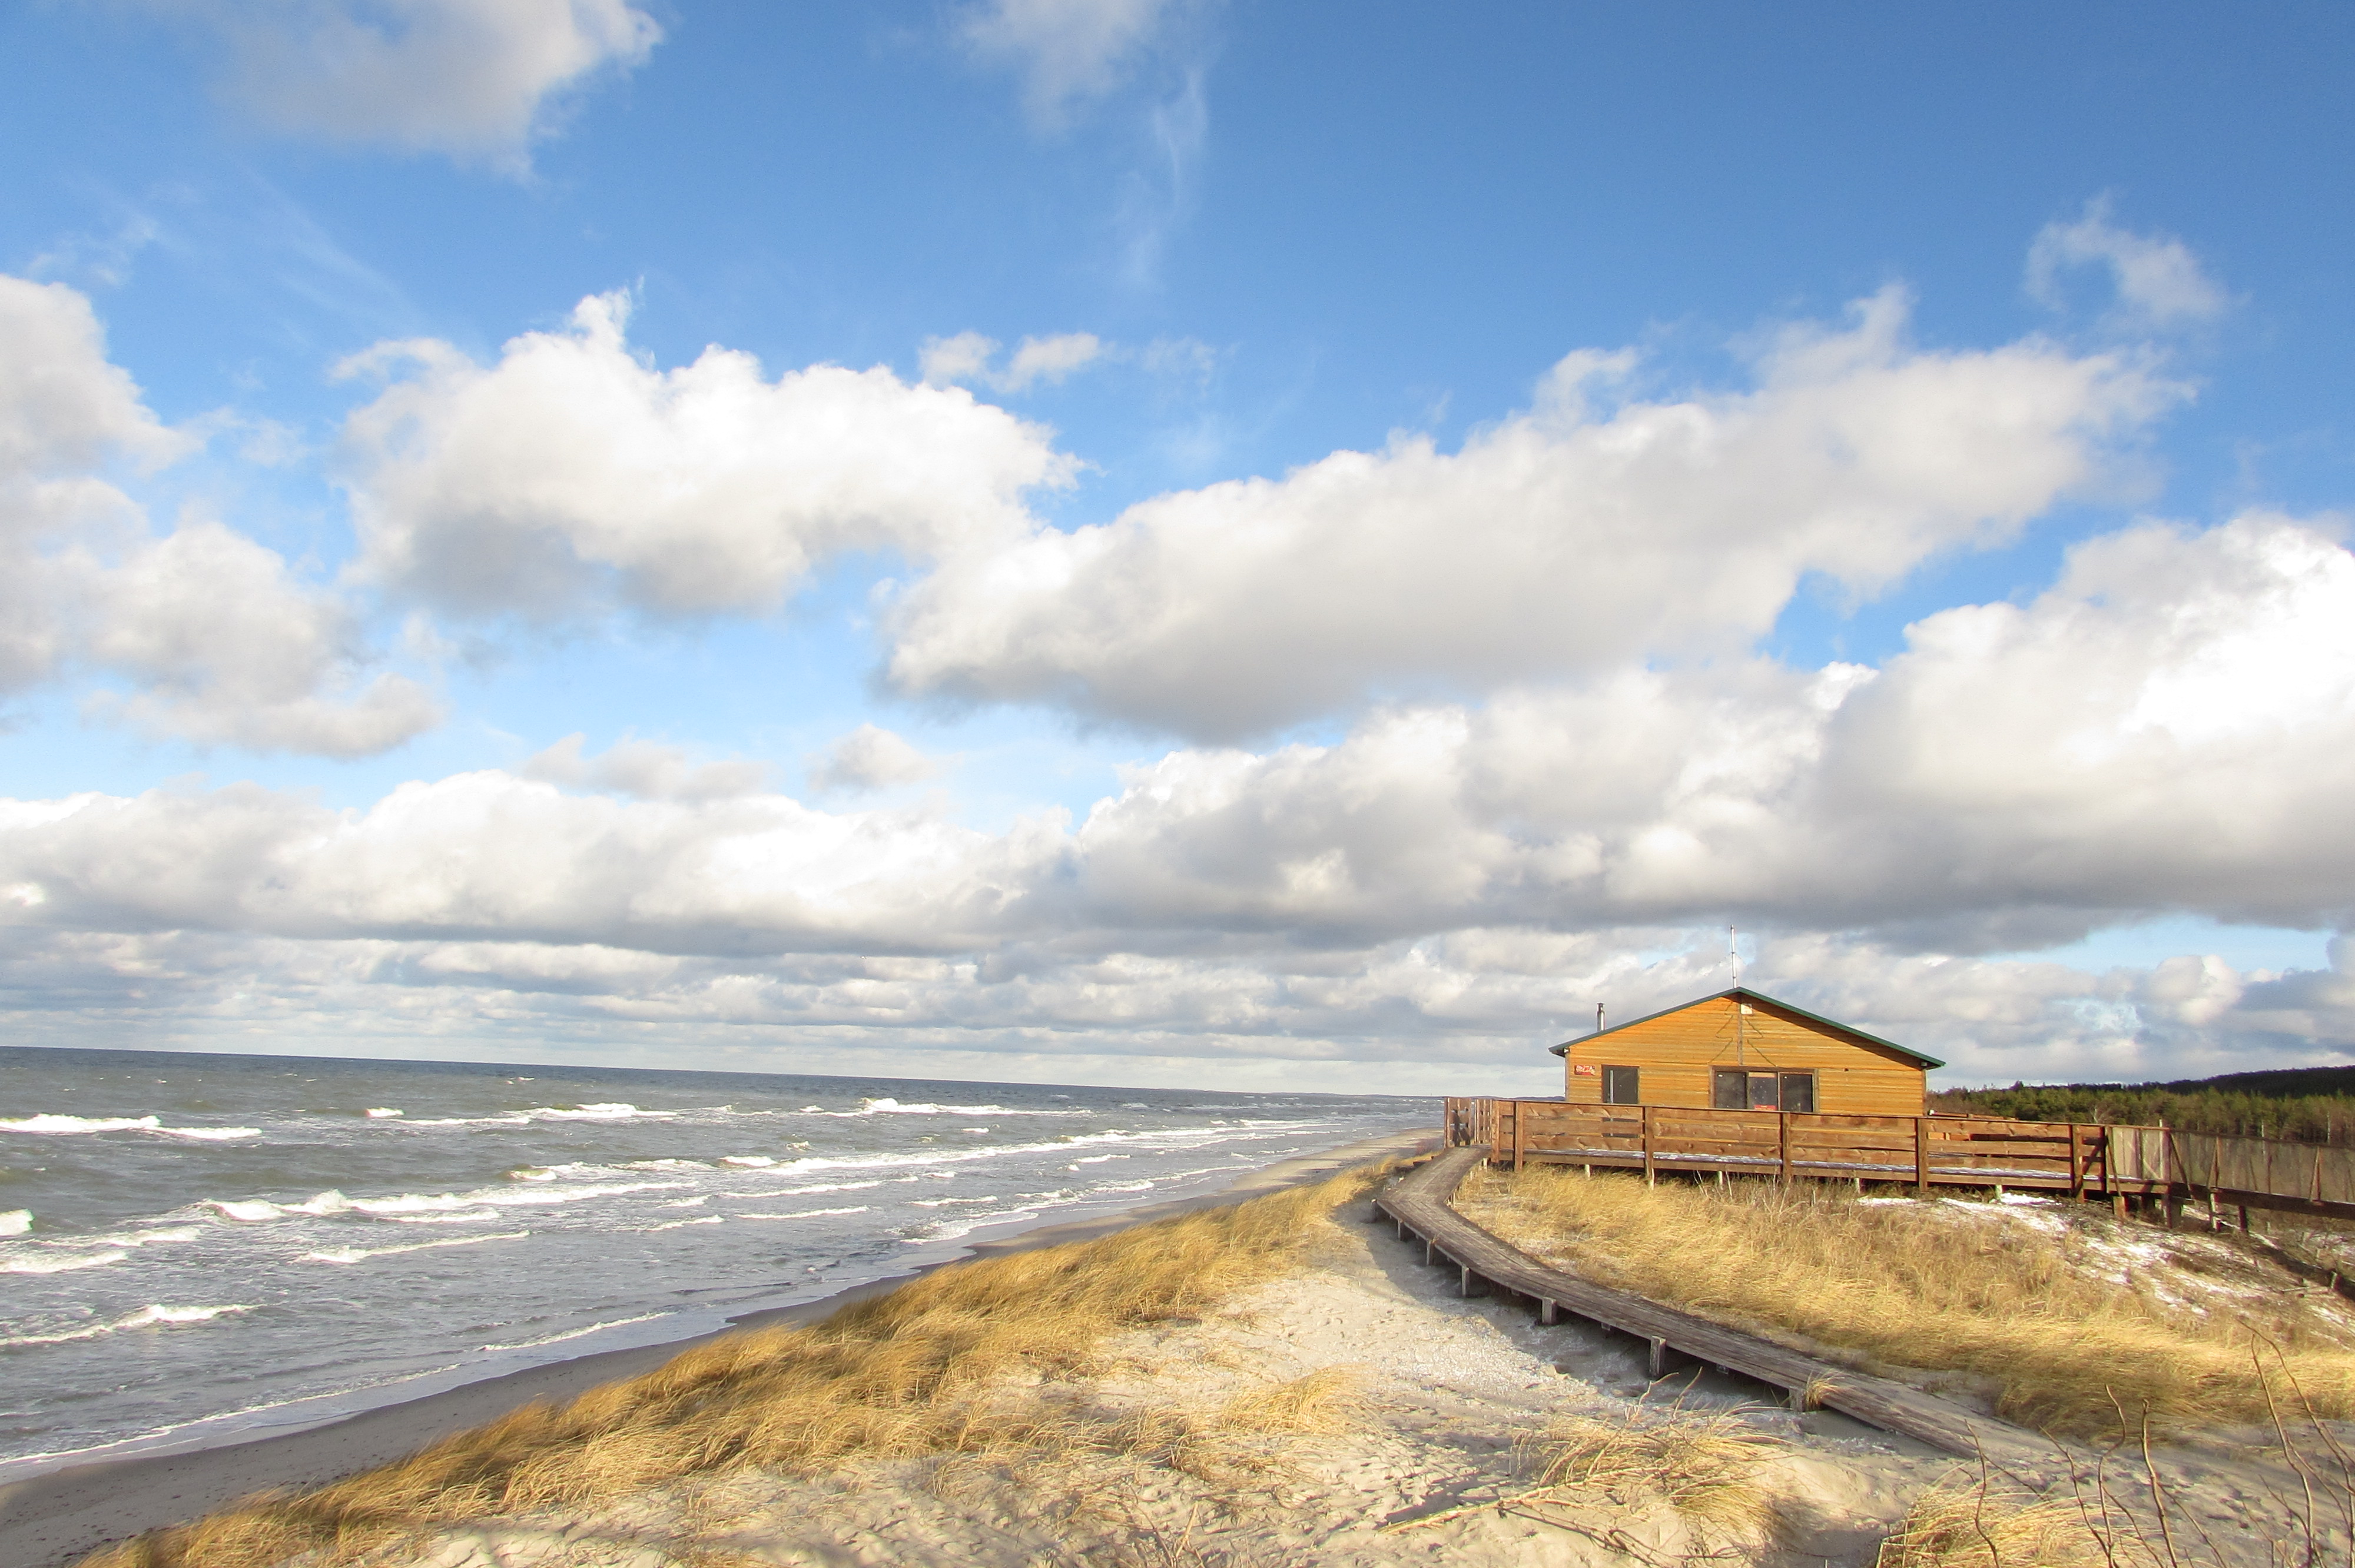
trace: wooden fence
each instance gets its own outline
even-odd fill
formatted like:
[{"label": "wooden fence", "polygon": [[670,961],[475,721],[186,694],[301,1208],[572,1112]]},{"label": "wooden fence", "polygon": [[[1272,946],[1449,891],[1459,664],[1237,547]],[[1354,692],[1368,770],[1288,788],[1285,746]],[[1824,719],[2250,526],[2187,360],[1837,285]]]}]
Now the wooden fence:
[{"label": "wooden fence", "polygon": [[1906,1183],[1923,1191],[1938,1185],[2064,1192],[2078,1198],[2185,1200],[2355,1219],[2355,1149],[2181,1133],[2169,1128],[2039,1122],[1976,1116],[1908,1117],[1568,1104],[1561,1100],[1466,1097],[1445,1101],[1445,1129],[1450,1146],[1486,1148],[1490,1163],[1515,1167],[1533,1163],[1660,1171]]}]

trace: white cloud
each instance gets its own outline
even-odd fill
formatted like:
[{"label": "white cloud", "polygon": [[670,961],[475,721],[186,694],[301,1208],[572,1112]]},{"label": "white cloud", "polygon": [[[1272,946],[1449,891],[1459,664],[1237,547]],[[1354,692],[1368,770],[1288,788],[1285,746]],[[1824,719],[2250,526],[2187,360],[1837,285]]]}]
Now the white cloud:
[{"label": "white cloud", "polygon": [[1117,87],[1180,6],[1176,0],[984,0],[964,11],[959,23],[959,36],[978,58],[1016,70],[1023,79],[1025,105],[1036,123],[1050,128],[1060,125],[1074,108],[1105,95]]},{"label": "white cloud", "polygon": [[2048,223],[2032,242],[2027,267],[2027,285],[2032,296],[2055,308],[2061,303],[2061,274],[2066,270],[2087,266],[2104,266],[2111,275],[2122,319],[2137,327],[2163,326],[2211,318],[2230,302],[2223,290],[2209,277],[2195,255],[2179,239],[2136,233],[2113,225],[2107,198],[2094,200],[2075,223]]},{"label": "white cloud", "polygon": [[894,732],[865,723],[810,759],[809,788],[816,795],[870,792],[936,778],[944,770],[943,761],[927,756]]},{"label": "white cloud", "polygon": [[1082,715],[1226,740],[1350,705],[1381,691],[1483,686],[1600,671],[1629,658],[1738,653],[1771,627],[1805,574],[1819,573],[1861,594],[1882,588],[1938,552],[2007,540],[2023,522],[2100,477],[2107,441],[2133,432],[2182,394],[2124,355],[2073,355],[2035,339],[1986,352],[1927,353],[1902,341],[1908,302],[1894,290],[1860,303],[1848,330],[1787,332],[1764,358],[1755,390],[1593,409],[1594,394],[1631,367],[1632,355],[1578,352],[1558,365],[1532,408],[1442,453],[1426,436],[1400,435],[1381,452],[1338,452],[1277,480],[1250,479],[1151,499],[1106,524],[1035,535],[1013,548],[960,551],[908,592],[890,616],[890,678],[904,691],[1066,705]]},{"label": "white cloud", "polygon": [[190,438],[165,428],[145,406],[133,377],[107,359],[103,331],[86,296],[62,283],[41,283],[0,274],[0,474],[12,483],[80,477],[120,455],[145,466],[168,461],[193,449]]},{"label": "white cloud", "polygon": [[997,341],[971,330],[947,338],[927,338],[919,352],[922,379],[931,387],[975,382],[1001,392],[1018,393],[1041,381],[1058,386],[1071,374],[1106,355],[1105,345],[1093,334],[1075,333],[1023,338],[1003,370],[992,370],[991,363],[1000,347]]},{"label": "white cloud", "polygon": [[623,739],[595,758],[583,757],[584,735],[574,734],[530,758],[518,771],[521,777],[552,783],[580,785],[610,789],[645,800],[713,800],[753,794],[762,789],[768,768],[762,762],[743,760],[692,764],[684,749],[637,739]]},{"label": "white cloud", "polygon": [[633,355],[624,338],[628,301],[620,294],[584,299],[567,331],[518,336],[489,367],[432,340],[383,345],[346,366],[349,373],[404,366],[408,374],[346,421],[346,461],[368,576],[453,613],[554,621],[602,613],[615,602],[658,614],[754,613],[774,609],[820,558],[843,551],[894,551],[913,558],[1020,536],[1029,526],[1023,493],[1070,482],[1073,464],[1053,450],[1049,433],[954,388],[905,385],[882,367],[860,372],[823,365],[766,379],[751,355],[711,347],[688,366],[659,371]]},{"label": "white cloud", "polygon": [[[250,790],[19,804],[0,832],[0,884],[39,886],[39,920],[213,925],[288,935],[454,939],[496,934],[695,953],[1001,950],[1042,941],[1073,953],[1349,949],[1479,929],[1590,933],[1740,918],[1748,929],[1859,933],[1885,946],[1994,951],[2041,921],[2045,943],[2161,911],[2307,927],[2355,919],[2355,825],[2339,807],[2355,780],[2355,557],[2317,531],[2274,517],[2247,517],[2201,534],[2141,527],[2081,546],[2058,585],[2031,604],[1966,607],[1926,619],[1887,667],[1795,672],[1760,662],[1508,693],[1478,709],[1443,705],[1377,713],[1338,744],[1254,753],[1182,750],[1137,768],[1074,829],[1051,813],[990,835],[914,812],[820,812],[782,797],[671,788],[634,803],[573,795],[496,772],[409,785],[357,815]],[[906,774],[913,749],[876,729],[849,736],[823,764],[851,784]],[[544,776],[591,777],[570,745],[533,765]],[[173,858],[204,870],[193,884],[155,869]]]},{"label": "white cloud", "polygon": [[330,597],[295,583],[277,554],[216,523],[194,519],[163,540],[150,538],[144,511],[110,477],[119,470],[158,467],[193,450],[197,440],[155,419],[129,376],[107,359],[102,333],[86,298],[68,287],[0,277],[0,692],[17,691],[92,666],[130,679],[134,689],[93,697],[90,710],[151,732],[210,744],[348,758],[382,751],[438,720],[435,704],[411,682],[389,674],[358,684],[366,652],[350,611]]},{"label": "white cloud", "polygon": [[442,713],[430,694],[406,677],[386,673],[358,683],[367,652],[353,617],[345,605],[293,582],[279,555],[216,523],[195,522],[133,553],[112,569],[93,574],[87,589],[90,622],[82,652],[87,660],[140,683],[133,695],[101,694],[92,708],[149,731],[210,745],[348,758],[378,754],[440,723]]},{"label": "white cloud", "polygon": [[938,387],[955,385],[982,379],[987,374],[990,362],[1002,345],[997,341],[973,330],[948,336],[927,338],[920,349],[921,379],[927,385]]},{"label": "white cloud", "polygon": [[553,111],[565,97],[598,76],[642,65],[663,35],[654,18],[625,0],[152,0],[161,10],[196,18],[218,31],[230,48],[233,64],[224,86],[229,97],[261,120],[288,132],[487,160],[514,171],[525,166],[530,143],[548,132]]}]

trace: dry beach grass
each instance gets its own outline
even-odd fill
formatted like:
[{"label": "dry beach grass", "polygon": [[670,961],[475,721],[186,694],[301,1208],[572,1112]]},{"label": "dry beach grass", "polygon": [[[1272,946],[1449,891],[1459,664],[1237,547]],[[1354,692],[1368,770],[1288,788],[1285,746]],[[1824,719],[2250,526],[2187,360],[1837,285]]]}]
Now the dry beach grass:
[{"label": "dry beach grass", "polygon": [[2321,1416],[2355,1416],[2355,1319],[2336,1296],[2298,1293],[2296,1280],[2227,1238],[2176,1237],[2054,1205],[2026,1208],[1946,1201],[1863,1201],[1825,1183],[1646,1184],[1640,1177],[1540,1166],[1518,1174],[1478,1171],[1456,1195],[1462,1212],[1518,1246],[1607,1283],[1747,1329],[1840,1352],[1881,1367],[1970,1374],[1994,1383],[1998,1413],[2034,1428],[2088,1436],[2135,1430],[2146,1416],[2163,1431],[2264,1422],[2289,1378]]},{"label": "dry beach grass", "polygon": [[559,1408],[533,1406],[435,1445],[409,1459],[298,1496],[268,1498],[120,1544],[84,1560],[84,1568],[263,1568],[291,1561],[346,1563],[464,1520],[587,1505],[692,1478],[748,1467],[805,1475],[857,1459],[1111,1446],[1209,1466],[1214,1436],[1255,1429],[1309,1429],[1332,1419],[1341,1389],[1331,1376],[1256,1393],[1208,1418],[1128,1416],[1124,1428],[1091,1422],[1067,1400],[1006,1396],[1002,1384],[1081,1372],[1107,1334],[1191,1316],[1294,1266],[1323,1217],[1377,1177],[1364,1170],[1235,1205],[1135,1226],[1099,1239],[944,1268],[807,1328],[780,1328],[732,1336],[683,1354],[653,1372],[598,1389]]}]

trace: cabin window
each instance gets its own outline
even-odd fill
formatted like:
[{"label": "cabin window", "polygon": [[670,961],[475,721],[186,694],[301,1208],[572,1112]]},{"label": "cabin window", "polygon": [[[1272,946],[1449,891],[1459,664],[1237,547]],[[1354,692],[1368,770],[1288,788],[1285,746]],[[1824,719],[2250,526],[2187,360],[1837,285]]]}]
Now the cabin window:
[{"label": "cabin window", "polygon": [[1815,1075],[1810,1072],[1754,1071],[1736,1068],[1715,1070],[1712,1084],[1712,1106],[1719,1109],[1774,1109],[1811,1114],[1816,1108]]},{"label": "cabin window", "polygon": [[1603,1070],[1603,1099],[1604,1104],[1625,1105],[1640,1105],[1639,1068],[1633,1066],[1605,1066]]}]

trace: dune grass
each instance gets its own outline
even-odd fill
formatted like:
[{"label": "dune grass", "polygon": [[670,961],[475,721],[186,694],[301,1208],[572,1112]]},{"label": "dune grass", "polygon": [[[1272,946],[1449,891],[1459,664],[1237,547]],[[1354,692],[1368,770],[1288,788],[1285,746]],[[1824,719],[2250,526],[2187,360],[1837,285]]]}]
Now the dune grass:
[{"label": "dune grass", "polygon": [[2268,1377],[2252,1351],[2264,1346],[2323,1417],[2355,1416],[2355,1352],[2343,1319],[2283,1289],[2263,1290],[2254,1260],[2242,1292],[2201,1292],[2209,1310],[2170,1297],[2119,1244],[2129,1233],[2103,1219],[2081,1217],[2050,1227],[1934,1204],[1863,1202],[1827,1183],[1645,1184],[1641,1178],[1540,1166],[1518,1174],[1476,1171],[1456,1196],[1464,1213],[1528,1251],[1607,1283],[1761,1333],[1801,1340],[1872,1365],[1973,1373],[1995,1385],[1998,1413],[2040,1429],[2078,1436],[2115,1435],[2147,1419],[2162,1430],[2267,1421]]},{"label": "dune grass", "polygon": [[[1124,1330],[1199,1317],[1232,1294],[1289,1272],[1334,1207],[1366,1192],[1380,1171],[1369,1168],[1236,1204],[1139,1225],[1095,1240],[949,1266],[808,1327],[782,1327],[736,1334],[685,1352],[652,1372],[595,1389],[561,1406],[536,1405],[440,1442],[406,1459],[301,1495],[263,1495],[190,1523],[152,1532],[84,1558],[81,1568],[269,1568],[295,1560],[319,1564],[349,1562],[467,1520],[597,1506],[637,1491],[748,1467],[809,1475],[854,1460],[1071,1446],[1078,1438],[1068,1404],[1005,1396],[1007,1383],[1080,1373],[1106,1337]],[[1330,1378],[1266,1393],[1222,1411],[1213,1425],[1299,1429],[1330,1418],[1340,1394]],[[1141,1454],[1179,1457],[1204,1429],[1146,1415],[1134,1432],[1086,1436]]]}]

